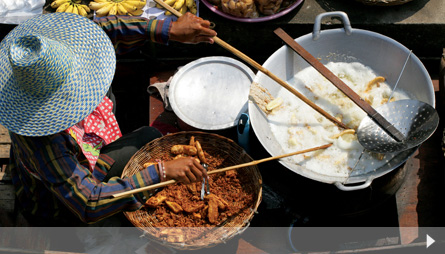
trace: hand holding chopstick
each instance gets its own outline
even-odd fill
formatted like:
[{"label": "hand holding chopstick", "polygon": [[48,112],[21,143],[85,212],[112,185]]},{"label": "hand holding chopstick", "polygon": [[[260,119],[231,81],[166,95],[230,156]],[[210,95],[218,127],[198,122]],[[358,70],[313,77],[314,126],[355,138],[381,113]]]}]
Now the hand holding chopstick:
[{"label": "hand holding chopstick", "polygon": [[[326,144],[324,145],[294,152],[282,155],[276,156],[271,157],[253,161],[220,169],[213,170],[208,172],[207,175],[224,172],[230,170],[257,165],[257,164],[269,161],[300,154],[328,148],[333,144]],[[148,186],[139,188],[113,195],[112,196],[113,198],[117,198],[130,195],[141,192],[151,190],[168,186],[177,182],[176,180],[171,180]]]},{"label": "hand holding chopstick", "polygon": [[[340,127],[346,129],[350,129],[346,125],[314,103],[307,98],[293,87],[288,84],[284,81],[255,61],[240,51],[230,45],[216,36],[213,37],[214,42],[218,44],[227,50],[240,58],[251,65],[251,66],[265,74],[275,81],[290,92],[296,96],[308,105],[321,114],[326,118],[332,122]],[[161,0],[153,0],[157,3],[178,17],[182,17],[182,14]]]}]

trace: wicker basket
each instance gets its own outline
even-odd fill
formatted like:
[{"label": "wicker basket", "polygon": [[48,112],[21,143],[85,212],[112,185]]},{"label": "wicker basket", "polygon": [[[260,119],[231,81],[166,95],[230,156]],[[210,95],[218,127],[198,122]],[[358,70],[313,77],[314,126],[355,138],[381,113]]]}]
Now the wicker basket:
[{"label": "wicker basket", "polygon": [[[172,228],[158,228],[153,225],[156,219],[149,211],[143,209],[133,212],[126,212],[124,213],[131,223],[142,231],[146,237],[167,246],[182,250],[193,250],[212,247],[218,244],[226,241],[243,232],[249,225],[261,201],[262,195],[262,180],[257,165],[239,169],[238,168],[237,173],[242,175],[244,180],[243,187],[255,193],[254,204],[249,208],[249,212],[245,215],[231,217],[222,224],[215,227]],[[122,177],[127,177],[142,169],[142,165],[147,162],[154,159],[159,158],[164,154],[169,153],[172,146],[178,144],[187,144],[192,136],[201,143],[202,149],[210,155],[223,155],[225,158],[224,165],[235,165],[252,161],[252,159],[240,146],[233,141],[220,135],[201,132],[181,132],[167,135],[146,144],[133,156],[124,169]],[[158,237],[159,233],[166,230],[180,230],[183,234],[194,233],[195,238],[184,241],[168,242]]]},{"label": "wicker basket", "polygon": [[413,0],[354,0],[360,2],[366,5],[383,6],[391,6],[404,4]]}]

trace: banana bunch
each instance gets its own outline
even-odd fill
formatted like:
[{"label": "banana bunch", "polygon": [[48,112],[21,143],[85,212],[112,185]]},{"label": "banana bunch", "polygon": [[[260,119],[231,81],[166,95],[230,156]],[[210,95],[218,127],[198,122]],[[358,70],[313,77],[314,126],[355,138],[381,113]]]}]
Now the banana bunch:
[{"label": "banana bunch", "polygon": [[124,15],[137,16],[141,15],[146,4],[146,0],[95,0],[90,2],[89,7],[96,12],[96,15],[100,17],[110,15]]},{"label": "banana bunch", "polygon": [[73,13],[86,17],[90,11],[90,9],[87,5],[81,4],[81,0],[54,0],[51,4],[52,8],[56,9],[56,12],[64,12]]},{"label": "banana bunch", "polygon": [[[191,13],[196,14],[197,12],[197,6],[195,0],[163,0],[163,2],[171,6],[182,14],[186,13],[188,9]],[[165,15],[172,15],[172,14],[169,10],[165,11]],[[157,4],[156,7],[161,9],[163,8],[161,5]]]}]

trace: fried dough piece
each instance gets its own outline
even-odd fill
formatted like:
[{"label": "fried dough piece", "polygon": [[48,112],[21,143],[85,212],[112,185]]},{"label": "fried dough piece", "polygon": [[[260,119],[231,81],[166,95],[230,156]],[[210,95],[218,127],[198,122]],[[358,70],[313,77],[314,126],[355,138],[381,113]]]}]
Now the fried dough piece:
[{"label": "fried dough piece", "polygon": [[173,145],[171,149],[171,153],[176,155],[180,154],[184,154],[192,156],[197,154],[197,150],[196,147],[188,145]]},{"label": "fried dough piece", "polygon": [[195,138],[196,137],[192,136],[189,143],[190,146],[195,146]]},{"label": "fried dough piece", "polygon": [[196,185],[193,183],[189,183],[191,184],[187,184],[186,186],[189,191],[193,194],[195,194],[197,191]]},{"label": "fried dough piece", "polygon": [[182,206],[184,211],[188,213],[194,213],[198,211],[206,205],[204,203],[196,204],[192,204],[188,202],[184,202]]},{"label": "fried dough piece", "polygon": [[376,77],[372,80],[369,82],[368,83],[366,86],[365,92],[369,92],[375,84],[378,88],[380,85],[379,83],[385,82],[386,79],[384,77],[380,76],[379,76],[377,77]]},{"label": "fried dough piece", "polygon": [[195,146],[197,150],[198,157],[201,162],[207,164],[207,162],[203,151],[199,141],[197,139],[195,142]]},{"label": "fried dough piece", "polygon": [[218,212],[218,203],[216,199],[215,198],[211,198],[210,200],[209,198],[208,209],[208,218],[210,223],[215,224],[216,224],[219,215]]},{"label": "fried dough piece", "polygon": [[184,157],[188,157],[187,156],[183,154],[179,154],[177,155],[172,159],[174,160],[179,159]]},{"label": "fried dough piece", "polygon": [[151,208],[156,208],[158,206],[167,199],[167,197],[162,195],[151,196],[146,202],[145,205]]},{"label": "fried dough piece", "polygon": [[215,200],[217,203],[219,209],[224,210],[228,207],[228,203],[223,199],[214,194],[210,194],[206,196],[205,195],[205,199],[207,199],[210,203],[210,200]]},{"label": "fried dough piece", "polygon": [[165,202],[170,209],[175,213],[178,213],[183,211],[183,209],[178,203],[171,201],[165,201]]}]

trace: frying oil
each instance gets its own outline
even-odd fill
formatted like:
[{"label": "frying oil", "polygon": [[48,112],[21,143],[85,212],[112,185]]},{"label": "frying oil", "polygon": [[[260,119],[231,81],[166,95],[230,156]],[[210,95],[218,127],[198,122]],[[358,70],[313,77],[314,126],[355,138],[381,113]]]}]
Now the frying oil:
[{"label": "frying oil", "polygon": [[[309,153],[289,157],[288,161],[302,166],[318,174],[337,177],[347,177],[354,166],[354,173],[364,174],[380,167],[392,159],[397,154],[385,154],[365,153],[362,157],[359,164],[355,165],[363,149],[354,134],[346,134],[336,138],[335,135],[344,131],[299,99],[285,88],[281,88],[276,97],[283,98],[283,104],[272,112],[268,118],[270,127],[285,154],[329,143],[334,143],[330,148]],[[329,81],[313,68],[309,67],[297,73],[288,83],[309,99],[331,115],[345,123],[349,128],[357,130],[366,113]],[[331,62],[325,66],[374,108],[386,103],[392,91],[388,84],[383,81],[369,83],[378,76],[372,69],[358,62],[351,63]],[[396,91],[393,96],[393,100],[408,99],[408,95],[402,91]]]}]

